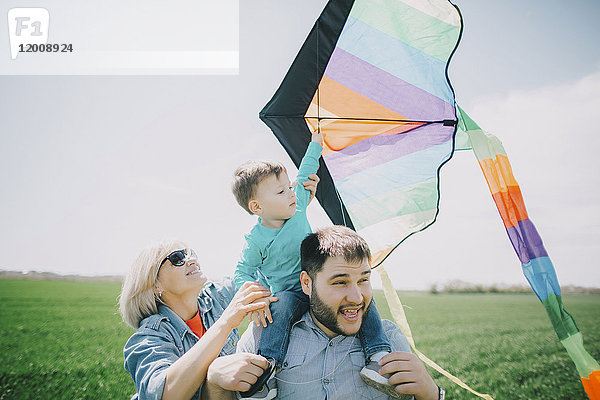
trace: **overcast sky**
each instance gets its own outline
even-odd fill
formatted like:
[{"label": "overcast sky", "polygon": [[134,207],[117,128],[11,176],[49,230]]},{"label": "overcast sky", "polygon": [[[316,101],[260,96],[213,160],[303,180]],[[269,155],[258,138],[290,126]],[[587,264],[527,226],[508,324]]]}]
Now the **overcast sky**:
[{"label": "overcast sky", "polygon": [[[244,0],[239,3],[239,75],[155,76],[0,76],[0,265],[1,269],[51,271],[64,274],[123,275],[141,247],[167,237],[179,237],[197,250],[208,275],[214,279],[232,274],[243,243],[243,235],[256,221],[236,205],[229,188],[232,171],[246,159],[281,159],[290,171],[295,168],[268,128],[258,118],[258,112],[274,93],[326,1],[320,0]],[[459,103],[486,130],[502,139],[528,210],[555,265],[560,283],[600,287],[600,268],[597,253],[600,236],[600,194],[596,151],[600,146],[600,129],[596,120],[600,109],[600,30],[596,20],[600,12],[598,1],[457,1],[464,18],[464,36],[448,72]],[[518,262],[473,153],[461,151],[442,170],[440,213],[436,224],[409,239],[383,264],[398,289],[427,289],[432,284],[458,279],[476,283],[526,284]],[[331,224],[316,201],[308,209],[313,229]]]}]

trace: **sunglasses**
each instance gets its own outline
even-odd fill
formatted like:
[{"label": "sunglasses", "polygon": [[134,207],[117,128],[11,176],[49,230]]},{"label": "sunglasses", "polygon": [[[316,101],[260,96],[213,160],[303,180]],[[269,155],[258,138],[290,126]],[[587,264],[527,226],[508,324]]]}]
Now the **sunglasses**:
[{"label": "sunglasses", "polygon": [[192,258],[197,259],[197,255],[193,249],[182,249],[180,250],[176,250],[172,252],[166,257],[164,258],[158,266],[157,273],[157,277],[160,269],[164,262],[168,260],[174,267],[179,267],[184,266],[188,258]]}]

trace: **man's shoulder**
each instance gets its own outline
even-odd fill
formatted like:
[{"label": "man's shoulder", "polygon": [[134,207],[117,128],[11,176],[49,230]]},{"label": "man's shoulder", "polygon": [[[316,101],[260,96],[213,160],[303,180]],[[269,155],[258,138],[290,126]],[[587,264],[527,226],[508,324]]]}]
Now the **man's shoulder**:
[{"label": "man's shoulder", "polygon": [[385,332],[392,331],[396,331],[396,330],[400,331],[400,328],[393,322],[387,319],[382,319],[382,326]]},{"label": "man's shoulder", "polygon": [[389,341],[393,351],[397,351],[410,352],[410,346],[406,337],[403,333],[401,329],[393,322],[386,319],[382,319],[382,326],[385,333]]},{"label": "man's shoulder", "polygon": [[242,335],[239,340],[236,349],[237,353],[241,352],[256,353],[260,339],[262,329],[258,328],[251,322],[246,331]]}]

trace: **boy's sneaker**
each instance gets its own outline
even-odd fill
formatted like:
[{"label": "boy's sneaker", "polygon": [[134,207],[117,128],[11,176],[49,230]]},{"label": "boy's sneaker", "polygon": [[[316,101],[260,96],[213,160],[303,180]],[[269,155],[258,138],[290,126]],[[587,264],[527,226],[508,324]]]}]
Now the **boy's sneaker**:
[{"label": "boy's sneaker", "polygon": [[237,399],[255,399],[270,400],[275,398],[277,394],[277,389],[275,375],[275,360],[272,358],[267,358],[269,365],[258,379],[256,383],[252,385],[248,391],[244,392],[237,392]]},{"label": "boy's sneaker", "polygon": [[381,368],[376,361],[371,361],[361,370],[360,375],[361,379],[368,385],[372,387],[394,399],[407,400],[413,399],[413,395],[401,394],[395,391],[395,386],[389,384],[388,380],[391,374],[381,375],[377,372]]}]

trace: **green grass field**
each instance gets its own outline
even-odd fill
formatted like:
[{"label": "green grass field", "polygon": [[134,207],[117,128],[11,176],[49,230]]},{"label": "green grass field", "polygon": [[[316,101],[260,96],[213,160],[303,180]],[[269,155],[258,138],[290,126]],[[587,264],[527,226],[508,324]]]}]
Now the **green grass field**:
[{"label": "green grass field", "polygon": [[[56,281],[0,280],[0,300],[3,306],[0,312],[0,399],[127,399],[135,392],[130,376],[123,369],[122,347],[132,331],[121,320],[116,307],[116,300],[120,290],[120,284]],[[541,305],[533,294],[462,295],[432,295],[425,293],[400,293],[418,347],[423,353],[479,391],[490,394],[497,399],[586,399],[573,364],[557,339]],[[567,309],[574,317],[583,333],[586,348],[596,359],[600,359],[600,296],[570,295],[564,298]],[[477,397],[431,372],[437,382],[447,389],[448,399],[473,399]],[[381,292],[376,297],[382,316],[390,318]]]}]

